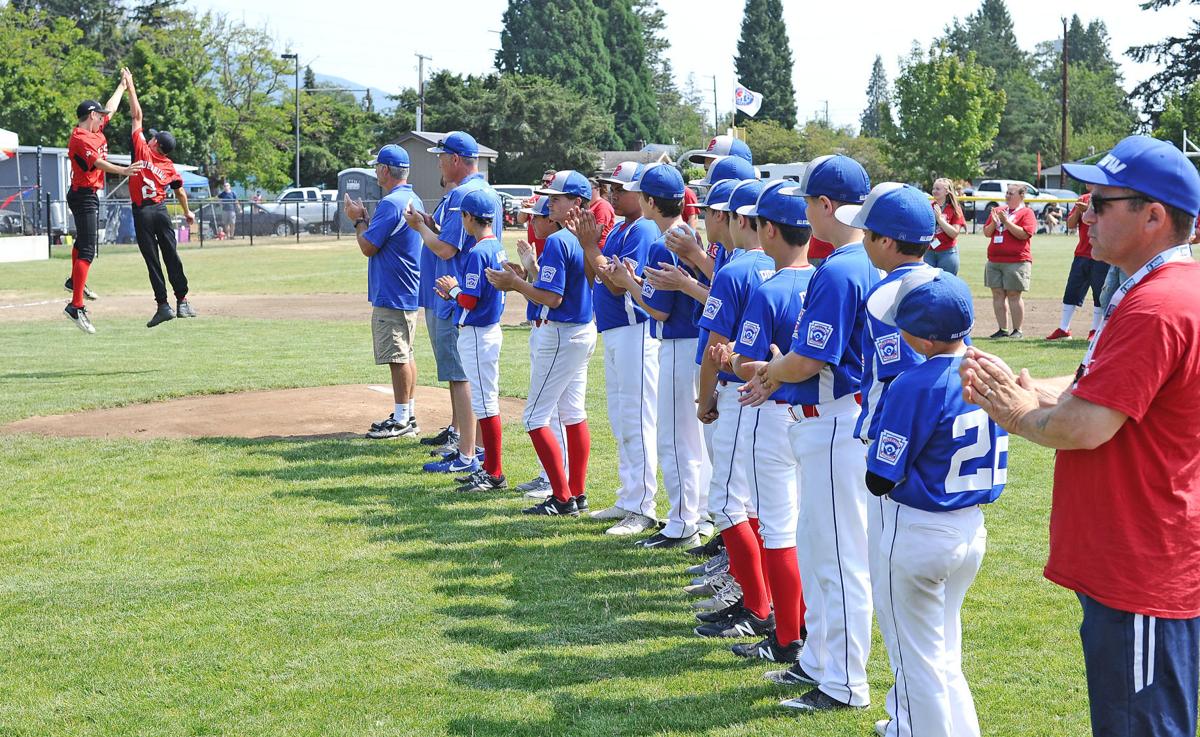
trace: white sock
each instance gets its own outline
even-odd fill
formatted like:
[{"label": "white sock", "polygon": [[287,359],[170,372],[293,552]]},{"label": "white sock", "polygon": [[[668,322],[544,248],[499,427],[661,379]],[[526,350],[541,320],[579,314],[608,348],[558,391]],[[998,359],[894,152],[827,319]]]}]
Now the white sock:
[{"label": "white sock", "polygon": [[474,451],[469,456],[464,452],[460,450],[459,453],[459,458],[461,462],[469,464],[475,461],[475,457]]},{"label": "white sock", "polygon": [[1104,311],[1102,307],[1094,306],[1091,326],[1091,330],[1098,330],[1103,317]]},{"label": "white sock", "polygon": [[409,417],[415,417],[415,399],[410,399],[407,405],[407,409]]},{"label": "white sock", "polygon": [[409,419],[409,408],[407,404],[394,404],[394,419],[397,424],[404,425],[408,423]]},{"label": "white sock", "polygon": [[1064,304],[1062,307],[1062,316],[1059,328],[1065,332],[1069,332],[1073,315],[1077,308],[1073,305]]}]

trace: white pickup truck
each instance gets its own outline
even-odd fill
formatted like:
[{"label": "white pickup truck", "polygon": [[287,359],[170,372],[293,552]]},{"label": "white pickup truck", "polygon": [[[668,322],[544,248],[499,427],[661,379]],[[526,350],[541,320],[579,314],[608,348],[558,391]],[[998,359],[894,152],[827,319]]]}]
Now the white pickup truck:
[{"label": "white pickup truck", "polygon": [[286,188],[273,203],[262,203],[264,208],[271,212],[294,216],[298,216],[308,224],[311,231],[322,232],[332,223],[337,213],[336,190],[330,198],[328,191],[315,187]]}]

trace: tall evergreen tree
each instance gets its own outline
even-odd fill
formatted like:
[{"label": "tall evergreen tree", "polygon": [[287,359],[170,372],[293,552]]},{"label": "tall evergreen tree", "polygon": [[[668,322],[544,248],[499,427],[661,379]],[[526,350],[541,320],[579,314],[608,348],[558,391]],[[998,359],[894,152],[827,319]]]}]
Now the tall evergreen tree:
[{"label": "tall evergreen tree", "polygon": [[[1171,35],[1159,42],[1130,48],[1126,53],[1135,61],[1140,63],[1155,62],[1162,69],[1137,86],[1132,92],[1132,96],[1141,100],[1147,113],[1153,113],[1161,108],[1166,98],[1179,95],[1189,88],[1195,80],[1200,79],[1200,19],[1193,19],[1186,35]],[[1179,0],[1148,0],[1140,7],[1154,11],[1179,4]],[[1188,0],[1189,4],[1200,5],[1200,0]]]},{"label": "tall evergreen tree", "polygon": [[860,134],[869,137],[882,137],[892,124],[892,119],[888,83],[881,56],[877,55],[874,62],[867,90],[867,105],[860,117]]},{"label": "tall evergreen tree", "polygon": [[949,50],[965,61],[968,52],[975,52],[977,63],[990,67],[996,71],[997,81],[1001,81],[1011,72],[1027,68],[1027,57],[1018,45],[1013,28],[1013,23],[1004,0],[983,0],[979,8],[962,23],[956,17],[946,29],[946,39]]},{"label": "tall evergreen tree", "polygon": [[653,68],[648,59],[641,22],[634,9],[633,0],[602,0],[598,4],[604,12],[605,43],[610,53],[610,70],[615,84],[615,94],[612,109],[617,138],[626,149],[636,149],[638,142],[651,142],[657,138],[660,123],[659,112],[654,85]]},{"label": "tall evergreen tree", "polygon": [[[789,129],[797,125],[797,112],[792,78],[793,60],[784,20],[781,0],[746,0],[735,65],[739,81],[747,87],[764,95],[762,106],[755,119],[774,120]],[[739,112],[735,120],[739,125],[747,118]]]}]

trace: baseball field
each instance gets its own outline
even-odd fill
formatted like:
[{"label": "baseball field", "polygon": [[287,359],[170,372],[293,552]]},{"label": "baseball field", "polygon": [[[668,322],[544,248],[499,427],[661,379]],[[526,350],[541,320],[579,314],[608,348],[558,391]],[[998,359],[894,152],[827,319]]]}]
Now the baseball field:
[{"label": "baseball field", "polygon": [[[605,521],[526,518],[520,494],[456,495],[448,478],[420,473],[427,456],[415,440],[370,441],[360,435],[390,411],[386,370],[373,365],[364,260],[350,239],[184,249],[197,318],[144,328],[154,306],[136,249],[110,249],[98,260],[88,283],[102,298],[89,307],[99,333],[86,337],[62,316],[67,259],[0,267],[0,735],[868,735],[891,680],[877,635],[871,658],[872,709],[797,717],[776,704],[791,693],[763,680],[764,663],[736,660],[725,642],[695,638],[683,567],[696,561],[672,550],[642,550],[603,534]],[[964,608],[964,661],[985,735],[1080,735],[1089,730],[1075,595],[1043,580],[1053,453],[1013,437],[1007,491],[987,513],[989,551]],[[1085,342],[1040,340],[1055,326],[1074,238],[1038,235],[1024,341],[976,341],[1034,375],[1065,374],[1078,364]],[[518,415],[528,382],[528,344],[516,304],[504,334],[500,389],[506,397],[505,466],[513,485],[534,476],[537,464]],[[607,426],[602,361],[592,361],[588,394],[593,440],[588,492],[593,509],[610,505],[616,485],[616,452]],[[417,416],[426,434],[444,424],[449,402],[436,388],[421,322]],[[977,295],[977,335],[996,329],[982,282],[984,238],[964,235],[962,271]],[[1075,335],[1086,335],[1090,305],[1076,314]]]}]

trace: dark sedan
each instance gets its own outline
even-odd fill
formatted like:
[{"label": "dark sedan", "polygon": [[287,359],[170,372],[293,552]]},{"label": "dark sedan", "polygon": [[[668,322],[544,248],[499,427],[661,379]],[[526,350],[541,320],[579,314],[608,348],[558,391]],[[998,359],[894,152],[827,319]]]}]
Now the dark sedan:
[{"label": "dark sedan", "polygon": [[[257,236],[275,235],[280,236],[289,236],[306,230],[307,225],[306,221],[293,215],[271,212],[256,204],[239,202],[234,230],[236,237],[252,233]],[[223,221],[221,217],[224,205],[219,203],[209,203],[202,206],[197,213],[197,218],[204,230],[204,238],[215,238],[218,228],[222,226]]]}]

